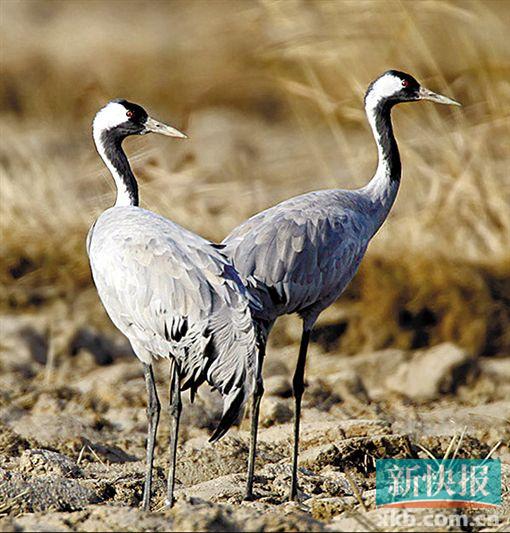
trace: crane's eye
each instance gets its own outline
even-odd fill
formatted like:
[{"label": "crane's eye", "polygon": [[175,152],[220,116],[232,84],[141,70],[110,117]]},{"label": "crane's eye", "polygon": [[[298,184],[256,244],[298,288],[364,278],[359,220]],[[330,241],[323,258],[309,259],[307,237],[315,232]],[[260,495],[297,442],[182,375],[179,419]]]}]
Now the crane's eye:
[{"label": "crane's eye", "polygon": [[128,118],[132,118],[134,116],[134,112],[130,110],[128,110],[127,112],[126,110],[126,115]]},{"label": "crane's eye", "polygon": [[405,80],[402,80],[401,84],[403,85],[401,86],[405,88],[409,86],[409,81],[404,79]]}]

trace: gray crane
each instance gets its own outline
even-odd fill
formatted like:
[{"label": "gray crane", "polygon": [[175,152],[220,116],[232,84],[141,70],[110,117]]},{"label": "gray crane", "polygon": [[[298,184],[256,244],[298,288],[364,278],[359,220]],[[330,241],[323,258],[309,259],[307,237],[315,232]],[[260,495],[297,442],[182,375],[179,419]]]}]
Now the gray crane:
[{"label": "gray crane", "polygon": [[[427,100],[443,104],[461,104],[424,88],[411,75],[390,69],[370,84],[365,95],[365,110],[377,145],[378,163],[376,173],[367,185],[357,190],[320,190],[289,199],[254,216],[233,230],[223,242],[223,252],[232,259],[234,266],[249,289],[262,302],[262,310],[254,313],[265,341],[276,319],[283,314],[298,313],[303,322],[302,337],[293,382],[295,402],[293,459],[290,499],[297,498],[297,468],[301,403],[304,387],[304,372],[310,333],[320,313],[338,298],[356,273],[370,241],[385,220],[395,200],[401,177],[401,164],[397,144],[392,130],[391,110],[397,103]],[[261,371],[265,350],[265,342],[260,345],[258,367],[251,408],[251,438],[246,497],[252,499],[259,405],[263,390]]]},{"label": "gray crane", "polygon": [[171,364],[170,407],[171,427],[170,464],[166,505],[173,505],[176,454],[182,391],[189,388],[192,400],[198,387],[205,381],[220,392],[224,401],[222,418],[211,438],[212,442],[222,437],[237,418],[244,404],[252,392],[257,359],[256,332],[250,308],[256,302],[249,294],[229,261],[213,244],[163,217],[139,207],[137,183],[122,147],[123,140],[128,136],[153,132],[175,137],[187,137],[177,130],[150,118],[142,107],[124,100],[113,100],[98,112],[93,123],[93,135],[98,152],[115,180],[118,195],[115,205],[102,213],[90,230],[87,239],[87,247],[93,278],[100,298],[113,323],[129,340],[136,355],[143,364],[148,397],[147,465],[142,505],[147,511],[150,505],[153,458],[160,408],[152,365],[153,358],[168,358]]}]

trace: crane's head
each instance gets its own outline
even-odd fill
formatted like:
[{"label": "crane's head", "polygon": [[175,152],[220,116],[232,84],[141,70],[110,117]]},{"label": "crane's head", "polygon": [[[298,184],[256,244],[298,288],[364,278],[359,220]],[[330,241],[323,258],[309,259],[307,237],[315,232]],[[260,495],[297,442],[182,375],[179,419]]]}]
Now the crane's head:
[{"label": "crane's head", "polygon": [[429,100],[438,103],[450,105],[461,105],[459,102],[442,95],[433,92],[420,85],[418,81],[410,75],[400,71],[393,70],[389,70],[372,82],[369,86],[365,95],[365,106],[372,109],[381,104],[386,104],[390,106],[403,102],[409,102],[423,100]]},{"label": "crane's head", "polygon": [[173,137],[186,138],[186,135],[174,128],[158,121],[150,117],[146,111],[140,106],[123,99],[117,99],[111,101],[96,114],[93,123],[94,136],[100,136],[105,132],[119,140],[131,135],[142,135],[148,133],[157,133]]}]

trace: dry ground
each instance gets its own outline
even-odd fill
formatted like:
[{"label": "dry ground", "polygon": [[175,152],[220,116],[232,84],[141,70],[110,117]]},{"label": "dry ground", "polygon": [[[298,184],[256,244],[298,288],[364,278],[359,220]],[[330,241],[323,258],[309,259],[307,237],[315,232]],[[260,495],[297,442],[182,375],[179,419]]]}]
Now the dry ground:
[{"label": "dry ground", "polygon": [[[448,343],[415,353],[395,349],[350,356],[326,353],[319,343],[312,345],[303,419],[300,465],[300,504],[285,501],[289,487],[292,403],[289,378],[294,348],[272,348],[266,367],[266,395],[262,404],[260,441],[254,502],[242,502],[249,438],[246,418],[215,446],[206,441],[221,413],[221,400],[204,387],[193,405],[185,398],[177,474],[177,504],[173,510],[163,510],[168,458],[168,420],[164,411],[158,437],[153,513],[139,511],[143,485],[146,428],[144,386],[140,367],[120,337],[102,337],[92,330],[77,332],[67,349],[75,355],[50,362],[41,329],[33,329],[33,319],[6,320],[10,329],[4,340],[13,342],[17,359],[2,357],[0,412],[0,517],[2,530],[175,530],[179,531],[292,530],[321,531],[387,529],[386,511],[375,510],[375,459],[387,457],[497,457],[503,461],[503,505],[497,512],[500,527],[509,516],[510,460],[510,357],[477,359]],[[163,361],[156,370],[163,405],[167,405],[168,365]],[[419,531],[423,513],[414,513]]]}]

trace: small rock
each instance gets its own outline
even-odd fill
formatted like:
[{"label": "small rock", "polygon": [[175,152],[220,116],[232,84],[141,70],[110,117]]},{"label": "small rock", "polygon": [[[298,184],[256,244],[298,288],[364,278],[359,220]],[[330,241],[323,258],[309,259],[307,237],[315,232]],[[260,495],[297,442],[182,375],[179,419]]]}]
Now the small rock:
[{"label": "small rock", "polygon": [[264,379],[264,388],[266,393],[270,396],[277,396],[287,398],[292,395],[292,388],[289,380],[286,376],[282,375],[277,375]]},{"label": "small rock", "polygon": [[310,357],[307,363],[307,375],[323,376],[323,380],[336,373],[343,372],[347,370],[353,371],[360,376],[370,399],[373,400],[383,399],[387,393],[384,383],[380,376],[386,376],[393,375],[402,362],[408,359],[409,356],[407,352],[397,349],[389,349],[380,351],[358,354],[353,357],[343,357],[336,355],[330,355],[319,357]]},{"label": "small rock", "polygon": [[368,402],[369,400],[365,387],[358,373],[353,370],[349,369],[332,374],[325,379],[331,390],[331,392],[337,395],[344,400],[348,400],[355,399],[359,401]]},{"label": "small rock", "polygon": [[367,436],[371,436],[387,434],[391,433],[391,426],[388,421],[378,419],[374,420],[368,419],[353,419],[342,421],[339,426],[346,438],[350,438]]},{"label": "small rock", "polygon": [[[185,485],[176,487],[176,494],[178,503],[183,500],[192,500],[212,502],[220,502],[226,499],[242,500],[245,488],[241,474],[230,474],[221,476],[199,483],[188,486]],[[180,529],[183,531],[191,531],[194,529]]]},{"label": "small rock", "polygon": [[35,477],[27,480],[23,476],[17,475],[6,481],[0,482],[0,501],[6,504],[11,512],[20,513],[42,512],[50,510],[67,511],[79,510],[92,503],[99,503],[99,498],[94,491],[81,485],[77,481],[56,476]]},{"label": "small rock", "polygon": [[350,502],[349,498],[352,497],[353,493],[352,486],[346,474],[340,471],[338,467],[331,466],[327,466],[321,470],[320,475],[323,481],[322,486],[324,492],[324,496],[335,497],[342,497]]},{"label": "small rock", "polygon": [[340,461],[340,450],[335,444],[326,444],[307,449],[299,455],[299,464],[315,472],[319,471],[326,466],[336,464]]},{"label": "small rock", "polygon": [[338,395],[332,392],[327,384],[320,378],[318,379],[309,379],[305,392],[305,399],[308,407],[313,407],[321,411],[329,411],[333,405],[340,403],[341,399]]},{"label": "small rock", "polygon": [[85,511],[63,512],[45,512],[43,516],[36,514],[27,514],[0,520],[0,531],[27,531],[50,532],[85,531],[164,531],[173,530],[171,518],[165,513],[147,513],[138,508],[132,508],[125,506],[89,505]]},{"label": "small rock", "polygon": [[506,382],[510,382],[510,357],[505,357],[503,358],[484,358],[480,360],[480,368],[481,372],[486,374],[496,381],[501,383]]},{"label": "small rock", "polygon": [[271,426],[277,423],[284,423],[290,421],[293,415],[291,410],[286,403],[279,399],[271,396],[264,396],[261,402],[260,411],[260,418],[262,426],[267,427]]},{"label": "small rock", "polygon": [[410,361],[401,364],[394,375],[387,378],[386,384],[389,389],[404,395],[413,400],[422,401],[432,400],[445,393],[454,392],[459,385],[465,382],[474,369],[475,361],[465,351],[450,343],[445,343],[426,350],[417,352]]},{"label": "small rock", "polygon": [[143,511],[139,508],[130,508],[126,506],[111,506],[96,505],[87,507],[87,513],[79,523],[79,529],[83,531],[130,531],[134,530],[143,531],[166,531],[174,529],[171,519],[163,513],[148,513]]},{"label": "small rock", "polygon": [[245,531],[306,531],[310,532],[326,530],[324,524],[315,519],[308,514],[301,510],[295,502],[287,502],[278,509],[272,510],[263,514],[255,519],[249,519],[243,524]]},{"label": "small rock", "polygon": [[194,439],[186,443],[179,455],[176,470],[177,479],[186,487],[194,486],[207,481],[237,473],[244,473],[246,469],[246,459],[248,452],[248,442],[240,439],[234,435],[227,435],[220,441],[214,444],[209,443],[206,438]]},{"label": "small rock", "polygon": [[[275,494],[283,502],[287,502],[291,478],[292,468],[290,460],[287,455],[282,462],[274,464],[267,464],[257,471],[260,480],[264,480],[264,483],[257,483],[257,492],[264,495],[274,502]],[[301,501],[306,500],[312,494],[324,493],[324,481],[323,477],[300,465],[299,470],[299,483],[298,496]],[[333,494],[337,496],[341,494]],[[327,494],[333,496],[332,494]]]},{"label": "small rock", "polygon": [[312,517],[317,520],[322,520],[329,521],[334,517],[351,508],[351,504],[348,502],[353,498],[330,497],[332,498],[313,498],[310,504],[311,512]]},{"label": "small rock", "polygon": [[35,439],[43,446],[51,447],[69,440],[75,439],[77,435],[91,441],[100,441],[101,437],[100,433],[87,424],[80,418],[64,414],[30,413],[12,422],[11,427],[13,431],[26,440]]},{"label": "small rock", "polygon": [[54,474],[65,477],[78,477],[82,475],[81,469],[76,464],[76,463],[66,456],[59,453],[44,449],[31,449],[24,452],[20,460],[20,471],[32,475],[41,475]]},{"label": "small rock", "polygon": [[20,532],[25,531],[41,533],[45,532],[52,533],[70,532],[74,530],[72,529],[70,516],[77,521],[81,521],[76,517],[82,512],[78,512],[72,513],[59,513],[49,512],[44,514],[44,523],[41,519],[41,516],[37,514],[30,514],[8,517],[0,519],[0,531],[4,532],[9,531],[15,531]]}]

